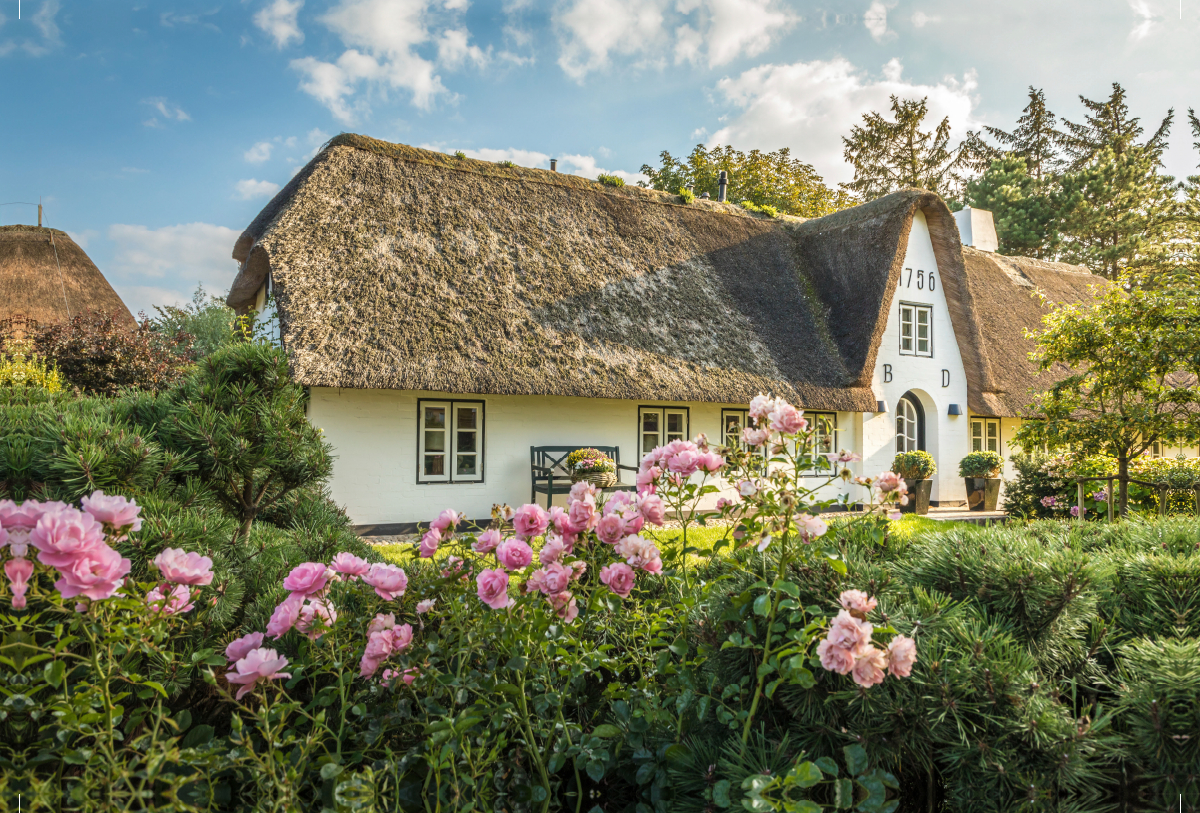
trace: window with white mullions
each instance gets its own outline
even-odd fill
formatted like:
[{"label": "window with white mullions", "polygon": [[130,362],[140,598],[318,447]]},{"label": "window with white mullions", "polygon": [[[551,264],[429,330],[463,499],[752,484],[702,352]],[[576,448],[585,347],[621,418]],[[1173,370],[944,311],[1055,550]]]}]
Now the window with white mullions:
[{"label": "window with white mullions", "polygon": [[482,482],[484,470],[483,451],[484,414],[482,402],[419,400],[418,405],[418,483],[457,483]]},{"label": "window with white mullions", "polygon": [[639,407],[639,444],[640,454],[644,455],[658,446],[664,445],[674,440],[689,439],[689,412],[687,408],[649,407]]},{"label": "window with white mullions", "polygon": [[731,448],[740,447],[742,430],[749,426],[748,410],[737,410],[727,409],[722,411],[722,436],[724,445]]},{"label": "window with white mullions", "polygon": [[1001,454],[1000,429],[1000,424],[999,420],[975,418],[970,421],[971,452],[990,451]]},{"label": "window with white mullions", "polygon": [[897,402],[896,415],[896,446],[897,452],[906,452],[922,450],[924,446],[924,412],[913,394],[907,393]]},{"label": "window with white mullions", "polygon": [[900,303],[900,354],[932,357],[932,306],[907,303]]},{"label": "window with white mullions", "polygon": [[[825,413],[805,412],[804,417],[808,420],[812,433],[812,445],[809,451],[813,456],[835,453],[839,450],[838,439],[837,417],[836,413]],[[828,474],[832,469],[818,464],[813,466],[812,473],[817,474]]]}]

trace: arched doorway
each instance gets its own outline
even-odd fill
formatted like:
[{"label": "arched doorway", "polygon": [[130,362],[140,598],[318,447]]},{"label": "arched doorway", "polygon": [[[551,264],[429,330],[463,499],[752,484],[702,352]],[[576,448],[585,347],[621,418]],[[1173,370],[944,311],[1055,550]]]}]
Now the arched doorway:
[{"label": "arched doorway", "polygon": [[910,391],[905,393],[898,401],[896,412],[896,446],[897,452],[906,452],[926,449],[925,417],[924,410],[918,397]]}]

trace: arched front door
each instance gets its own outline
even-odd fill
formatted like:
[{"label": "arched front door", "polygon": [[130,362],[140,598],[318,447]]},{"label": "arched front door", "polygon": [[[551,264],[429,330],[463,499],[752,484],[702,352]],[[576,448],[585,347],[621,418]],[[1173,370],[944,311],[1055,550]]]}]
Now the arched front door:
[{"label": "arched front door", "polygon": [[924,412],[918,398],[910,392],[901,397],[897,405],[896,416],[896,444],[897,452],[905,452],[925,449],[925,423]]}]

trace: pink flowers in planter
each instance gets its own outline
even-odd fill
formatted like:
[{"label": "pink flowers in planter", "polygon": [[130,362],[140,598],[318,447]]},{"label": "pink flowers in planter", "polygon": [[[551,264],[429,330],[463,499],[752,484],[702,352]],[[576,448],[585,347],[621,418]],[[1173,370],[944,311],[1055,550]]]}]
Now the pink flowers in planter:
[{"label": "pink flowers in planter", "polygon": [[843,608],[834,619],[826,636],[818,645],[817,652],[822,668],[843,675],[849,674],[858,685],[868,687],[882,683],[886,672],[897,678],[908,677],[917,658],[915,643],[911,638],[899,634],[895,635],[885,650],[881,650],[872,643],[873,626],[866,618],[867,614],[877,606],[877,600],[858,590],[847,590],[840,595],[839,600]]}]

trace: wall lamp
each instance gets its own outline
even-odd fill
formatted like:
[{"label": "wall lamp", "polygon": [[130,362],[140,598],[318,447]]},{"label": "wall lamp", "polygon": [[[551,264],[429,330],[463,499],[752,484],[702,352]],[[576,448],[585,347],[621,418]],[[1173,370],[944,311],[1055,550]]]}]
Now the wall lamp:
[{"label": "wall lamp", "polygon": [[888,412],[888,405],[886,400],[877,400],[876,413],[884,413]]},{"label": "wall lamp", "polygon": [[951,416],[960,416],[963,414],[959,404],[955,403],[949,404],[948,415]]}]

